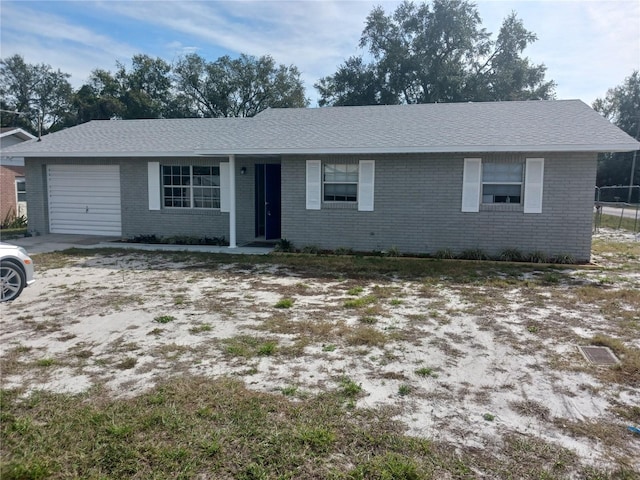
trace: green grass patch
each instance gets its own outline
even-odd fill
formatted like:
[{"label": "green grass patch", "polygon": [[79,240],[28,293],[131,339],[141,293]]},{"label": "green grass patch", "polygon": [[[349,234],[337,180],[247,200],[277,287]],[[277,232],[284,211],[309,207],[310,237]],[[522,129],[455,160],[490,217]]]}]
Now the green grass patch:
[{"label": "green grass patch", "polygon": [[361,386],[345,376],[336,391],[287,401],[280,394],[268,394],[247,390],[241,382],[230,378],[186,377],[177,378],[135,398],[109,399],[99,390],[80,396],[38,392],[26,397],[17,391],[1,391],[2,419],[0,426],[2,457],[0,477],[4,479],[199,478],[205,471],[208,478],[265,479],[293,478],[362,479],[508,478],[530,479],[551,478],[629,478],[581,465],[571,451],[532,437],[505,436],[496,453],[404,435],[405,426],[394,420],[395,411],[391,409],[350,408],[344,397],[354,399],[362,393]]},{"label": "green grass patch", "polygon": [[175,317],[174,317],[170,315],[164,315],[160,316],[156,316],[154,319],[155,323],[165,324],[169,323],[175,320]]},{"label": "green grass patch", "polygon": [[352,308],[354,309],[363,308],[372,304],[376,302],[377,298],[374,296],[368,295],[370,296],[366,296],[353,299],[346,300],[343,304],[344,308]]},{"label": "green grass patch", "polygon": [[634,218],[623,217],[621,220],[620,215],[612,215],[604,214],[600,216],[599,223],[597,217],[593,217],[596,219],[594,221],[596,226],[600,227],[625,230],[633,232],[638,232],[640,229],[640,215],[639,215],[637,224]]},{"label": "green grass patch", "polygon": [[274,308],[286,309],[290,308],[293,306],[294,300],[290,298],[284,298],[280,300],[274,305],[276,307]]}]

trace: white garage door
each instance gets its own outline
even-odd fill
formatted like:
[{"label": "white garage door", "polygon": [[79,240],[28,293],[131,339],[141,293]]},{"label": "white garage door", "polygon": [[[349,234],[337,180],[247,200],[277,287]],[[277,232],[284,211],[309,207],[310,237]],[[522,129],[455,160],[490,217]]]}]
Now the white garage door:
[{"label": "white garage door", "polygon": [[118,165],[49,165],[47,169],[48,173],[48,196],[50,227],[50,233],[57,233],[97,235],[112,235],[116,236],[121,234],[121,219],[120,174]]}]

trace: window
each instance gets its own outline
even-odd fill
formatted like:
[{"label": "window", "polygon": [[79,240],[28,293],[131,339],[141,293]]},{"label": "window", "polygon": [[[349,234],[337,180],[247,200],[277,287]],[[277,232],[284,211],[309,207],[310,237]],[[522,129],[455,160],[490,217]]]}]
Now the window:
[{"label": "window", "polygon": [[523,163],[494,163],[482,162],[482,204],[507,203],[511,203],[520,204],[522,199],[523,175]]},{"label": "window", "polygon": [[325,202],[356,202],[358,195],[358,164],[324,164],[323,169],[323,198]]},{"label": "window", "polygon": [[189,208],[220,208],[220,168],[216,166],[162,166],[162,180],[164,207]]},{"label": "window", "polygon": [[25,178],[23,177],[16,177],[15,181],[16,183],[17,202],[25,202],[27,201],[26,194],[26,185]]}]

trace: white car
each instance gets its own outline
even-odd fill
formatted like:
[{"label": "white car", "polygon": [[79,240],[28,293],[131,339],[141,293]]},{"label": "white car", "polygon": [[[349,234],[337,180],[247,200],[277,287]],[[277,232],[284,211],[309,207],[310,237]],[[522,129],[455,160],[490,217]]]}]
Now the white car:
[{"label": "white car", "polygon": [[0,302],[11,301],[18,297],[26,286],[31,285],[34,281],[34,266],[33,261],[29,256],[24,248],[0,242]]}]

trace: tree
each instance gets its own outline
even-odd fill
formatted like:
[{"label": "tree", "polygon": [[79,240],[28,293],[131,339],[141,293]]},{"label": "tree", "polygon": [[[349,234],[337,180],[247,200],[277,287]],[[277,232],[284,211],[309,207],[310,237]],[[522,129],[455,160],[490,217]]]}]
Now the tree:
[{"label": "tree", "polygon": [[335,74],[321,79],[315,86],[321,95],[319,105],[388,104],[475,101],[540,98],[552,98],[555,83],[544,81],[545,65],[531,65],[528,59],[522,57],[523,50],[537,38],[527,30],[514,13],[505,19],[497,40],[493,41],[481,24],[481,20],[475,5],[467,0],[435,0],[431,3],[418,4],[405,0],[392,15],[387,15],[381,6],[374,8],[367,18],[359,46],[367,50],[372,60],[367,64],[363,57],[352,57],[339,67]]},{"label": "tree", "polygon": [[537,40],[537,36],[524,28],[522,20],[518,19],[516,13],[512,12],[503,22],[496,42],[492,45],[493,49],[492,53],[482,66],[477,66],[473,75],[479,79],[471,84],[476,84],[476,89],[469,92],[469,96],[476,95],[477,100],[490,101],[535,100],[552,98],[554,94],[555,83],[551,81],[545,81],[546,66],[542,65],[531,65],[529,59],[521,57],[523,52],[529,44]]},{"label": "tree", "polygon": [[152,58],[147,55],[139,54],[133,56],[131,69],[127,70],[124,64],[116,62],[117,69],[115,73],[101,69],[97,69],[92,72],[88,83],[82,86],[75,95],[73,103],[79,123],[95,119],[121,118],[125,119],[148,118],[165,118],[169,116],[179,116],[174,104],[175,98],[171,76],[171,66],[165,61],[159,58]]},{"label": "tree", "polygon": [[6,59],[0,61],[0,92],[2,109],[18,112],[21,114],[2,112],[2,126],[17,126],[22,127],[34,134],[38,134],[40,129],[44,133],[62,128],[68,122],[73,89],[67,79],[71,76],[58,70],[53,70],[51,66],[44,64],[35,65],[27,64],[21,55],[14,55]]},{"label": "tree", "polygon": [[263,56],[258,58],[242,54],[238,59],[232,59],[228,56],[221,57],[214,62],[208,62],[198,54],[191,54],[180,60],[174,68],[178,90],[182,92],[188,101],[187,108],[199,116],[210,117],[250,117],[269,107],[304,107],[308,105],[299,71],[295,66],[277,65],[271,56]]},{"label": "tree", "polygon": [[[593,108],[607,118],[618,127],[637,140],[640,140],[640,71],[636,70],[624,80],[623,84],[608,90],[605,97],[596,99],[593,104]],[[597,186],[612,185],[640,185],[640,165],[636,164],[633,181],[631,183],[631,171],[633,162],[634,152],[621,152],[623,153],[605,154],[600,156],[598,164]],[[634,153],[637,161],[638,154]]]}]

